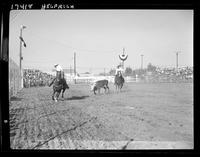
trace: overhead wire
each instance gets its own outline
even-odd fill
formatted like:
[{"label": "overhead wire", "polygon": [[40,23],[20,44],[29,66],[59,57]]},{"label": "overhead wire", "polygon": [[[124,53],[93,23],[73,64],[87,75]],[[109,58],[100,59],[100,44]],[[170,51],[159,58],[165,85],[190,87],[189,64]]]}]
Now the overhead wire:
[{"label": "overhead wire", "polygon": [[[64,47],[68,49],[72,49],[74,53],[76,51],[81,52],[79,51],[83,52],[83,51],[92,54],[92,53],[96,55],[96,54],[92,52],[97,52],[102,54],[103,53],[110,54],[116,51],[113,50],[109,51],[97,50],[85,49],[81,48],[77,48],[75,47],[62,42],[51,38],[46,38],[43,36],[36,34],[31,34],[30,36],[37,39],[38,40],[42,41],[46,41],[53,42],[54,44],[56,43],[58,45],[62,45]],[[28,61],[29,63],[33,63],[37,64],[38,63],[42,63],[46,62],[47,63],[58,62],[58,60],[46,60],[44,61]],[[67,61],[69,64],[71,68],[73,64],[73,57],[70,58],[72,59],[68,59]],[[91,68],[91,66],[85,67],[79,67],[79,66],[76,68],[81,69],[91,69]],[[20,13],[20,12],[16,14],[15,14],[13,18],[10,20],[14,21],[14,20]],[[106,67],[98,67],[96,68],[92,68],[93,69],[102,69],[106,68],[107,69]],[[86,53],[83,53],[83,54],[84,55]],[[67,68],[69,68],[68,66]]]},{"label": "overhead wire", "polygon": [[[51,39],[43,37],[39,36],[41,35],[35,35],[35,34],[31,37],[37,38],[38,41],[38,39],[42,41],[46,40],[44,41],[54,42],[54,43],[56,42],[58,44],[71,49],[76,49],[75,47],[71,46],[68,45],[63,43],[56,40]],[[70,59],[66,60],[64,60],[70,64],[68,65],[73,65],[73,59],[75,58],[71,57]],[[91,66],[85,67],[83,67],[77,66],[77,69],[91,69]],[[52,62],[50,63],[55,62],[57,61],[58,63],[58,60],[53,60],[49,61],[44,61],[46,62]],[[106,67],[98,67],[96,68],[92,68],[95,69],[103,69]],[[28,61],[34,63],[39,63],[43,62],[43,61],[39,62],[41,61],[34,61],[36,62]],[[89,50],[87,51],[91,51],[93,50]]]},{"label": "overhead wire", "polygon": [[108,54],[109,53],[113,53],[117,51],[118,50],[107,50],[109,51],[105,50],[94,50],[90,49],[78,48],[75,47],[59,41],[54,39],[45,38],[45,37],[34,34],[32,35],[36,37],[37,37],[38,40],[38,36],[40,40],[45,40],[56,43],[65,47],[69,49],[73,49],[74,51],[85,52],[94,53],[92,52],[102,53],[100,54],[104,53]]}]

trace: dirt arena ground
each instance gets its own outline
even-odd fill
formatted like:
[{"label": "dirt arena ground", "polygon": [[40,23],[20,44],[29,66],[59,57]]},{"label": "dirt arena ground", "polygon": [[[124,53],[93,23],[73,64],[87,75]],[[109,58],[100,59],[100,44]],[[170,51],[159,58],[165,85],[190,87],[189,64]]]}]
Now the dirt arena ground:
[{"label": "dirt arena ground", "polygon": [[52,87],[39,87],[25,88],[20,91],[16,97],[11,99],[9,108],[10,118],[10,141],[12,149],[193,149],[193,83],[164,83],[156,84],[134,83],[126,83],[121,93],[115,92],[113,84],[109,84],[110,89],[109,93],[103,94],[103,88],[99,95],[94,95],[90,90],[90,86],[86,84],[69,84],[70,89],[66,90],[64,99],[60,98],[58,102],[51,101]]}]

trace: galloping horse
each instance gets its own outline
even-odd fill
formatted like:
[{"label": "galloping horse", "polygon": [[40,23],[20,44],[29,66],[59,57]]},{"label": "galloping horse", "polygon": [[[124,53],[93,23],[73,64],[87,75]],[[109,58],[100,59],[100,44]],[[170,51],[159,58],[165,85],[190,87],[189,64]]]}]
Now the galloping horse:
[{"label": "galloping horse", "polygon": [[57,75],[56,78],[55,77],[49,85],[49,88],[53,83],[53,89],[52,100],[55,100],[57,102],[59,96],[62,90],[62,98],[64,98],[64,93],[66,89],[69,89],[69,86],[68,86],[64,77],[61,77],[61,75]]},{"label": "galloping horse", "polygon": [[124,83],[125,82],[123,77],[121,73],[119,71],[116,76],[115,74],[114,86],[115,84],[116,88],[116,91],[121,91],[122,88]]}]

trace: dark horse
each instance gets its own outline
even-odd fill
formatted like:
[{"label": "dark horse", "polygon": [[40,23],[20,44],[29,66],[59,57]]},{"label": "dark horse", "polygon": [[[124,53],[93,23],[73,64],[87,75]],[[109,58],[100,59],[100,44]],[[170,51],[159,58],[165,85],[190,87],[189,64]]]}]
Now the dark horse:
[{"label": "dark horse", "polygon": [[116,91],[121,91],[122,88],[125,81],[122,75],[120,74],[122,73],[117,73],[119,74],[115,75],[114,85],[116,86]]},{"label": "dark horse", "polygon": [[57,77],[53,79],[51,83],[49,84],[49,88],[53,83],[53,90],[52,99],[56,101],[56,103],[61,92],[62,90],[62,98],[64,98],[64,93],[66,89],[69,89],[69,86],[68,86],[64,77],[63,78],[59,76],[57,76]]}]

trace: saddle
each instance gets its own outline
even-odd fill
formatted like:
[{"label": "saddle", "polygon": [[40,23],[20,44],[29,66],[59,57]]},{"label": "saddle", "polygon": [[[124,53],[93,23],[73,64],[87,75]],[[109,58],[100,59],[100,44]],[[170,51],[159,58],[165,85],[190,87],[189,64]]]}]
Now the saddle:
[{"label": "saddle", "polygon": [[59,70],[56,74],[56,76],[52,81],[49,86],[52,86],[50,85],[54,84],[54,86],[58,87],[60,89],[61,88],[65,88],[69,89],[69,87],[64,77],[64,73],[63,72],[59,72]]},{"label": "saddle", "polygon": [[55,78],[54,83],[56,85],[61,85],[66,86],[67,84],[65,78],[60,78],[62,79]]},{"label": "saddle", "polygon": [[119,76],[118,74],[116,75],[115,76],[115,84],[118,83],[124,83],[125,81],[122,75]]}]

